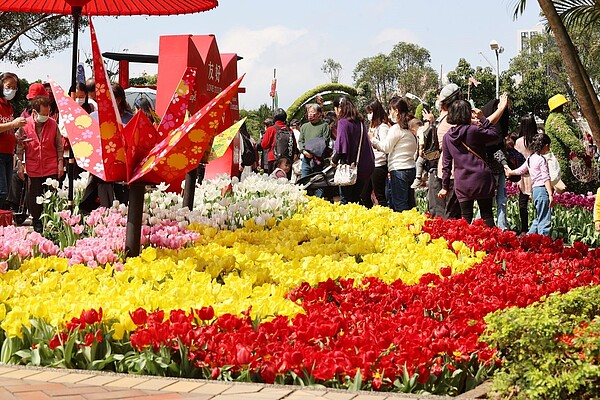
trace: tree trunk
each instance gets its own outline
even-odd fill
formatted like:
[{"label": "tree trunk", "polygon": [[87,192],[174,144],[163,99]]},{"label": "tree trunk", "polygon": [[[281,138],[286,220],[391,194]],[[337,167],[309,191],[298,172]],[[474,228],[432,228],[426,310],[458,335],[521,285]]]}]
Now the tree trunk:
[{"label": "tree trunk", "polygon": [[587,74],[584,70],[577,51],[552,1],[550,0],[537,0],[540,6],[556,39],[558,47],[567,70],[568,74],[578,98],[582,113],[586,119],[590,127],[594,141],[598,144],[600,143],[600,119],[599,114],[600,108],[600,104]]}]

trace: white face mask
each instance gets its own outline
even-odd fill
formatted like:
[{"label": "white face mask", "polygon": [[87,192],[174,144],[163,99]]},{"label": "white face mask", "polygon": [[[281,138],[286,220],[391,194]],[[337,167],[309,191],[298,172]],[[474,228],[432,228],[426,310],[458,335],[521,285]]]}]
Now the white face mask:
[{"label": "white face mask", "polygon": [[78,105],[83,105],[85,101],[85,99],[83,98],[76,98],[75,100]]},{"label": "white face mask", "polygon": [[8,89],[4,88],[3,92],[4,96],[5,99],[10,101],[11,100],[15,97],[16,93],[16,90],[14,89]]},{"label": "white face mask", "polygon": [[36,122],[42,124],[46,122],[48,120],[49,116],[47,116],[41,115],[36,112],[35,119]]},{"label": "white face mask", "polygon": [[439,111],[441,111],[441,102],[438,100],[436,100],[435,105],[436,109]]},{"label": "white face mask", "polygon": [[390,112],[389,116],[390,122],[392,122],[394,124],[397,122],[395,116],[394,117],[394,112]]},{"label": "white face mask", "polygon": [[367,115],[367,119],[370,121],[372,121],[373,115],[373,113],[368,113]]}]

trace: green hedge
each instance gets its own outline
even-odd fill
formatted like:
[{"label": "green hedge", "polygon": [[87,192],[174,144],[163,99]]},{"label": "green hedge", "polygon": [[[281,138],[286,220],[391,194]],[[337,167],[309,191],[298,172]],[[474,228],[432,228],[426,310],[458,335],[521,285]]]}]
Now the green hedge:
[{"label": "green hedge", "polygon": [[356,88],[342,84],[328,83],[316,87],[306,92],[297,99],[294,102],[287,110],[288,122],[294,119],[300,120],[304,117],[305,111],[304,106],[311,102],[315,102],[316,95],[321,95],[325,102],[329,101],[333,101],[334,98],[341,95],[347,95],[352,98],[358,95]]}]

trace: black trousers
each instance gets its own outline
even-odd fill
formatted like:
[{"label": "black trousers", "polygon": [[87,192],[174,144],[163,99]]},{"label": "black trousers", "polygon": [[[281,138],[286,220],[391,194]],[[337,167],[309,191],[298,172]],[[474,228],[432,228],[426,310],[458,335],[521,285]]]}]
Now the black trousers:
[{"label": "black trousers", "polygon": [[520,233],[527,233],[529,228],[528,225],[528,204],[530,196],[519,191],[519,211],[521,227]]},{"label": "black trousers", "polygon": [[[486,199],[478,199],[477,201],[480,211],[481,217],[489,227],[494,227],[493,204],[493,198],[488,198]],[[472,222],[474,213],[473,208],[475,200],[466,200],[468,201],[459,202],[462,216],[466,220],[470,223]]]}]

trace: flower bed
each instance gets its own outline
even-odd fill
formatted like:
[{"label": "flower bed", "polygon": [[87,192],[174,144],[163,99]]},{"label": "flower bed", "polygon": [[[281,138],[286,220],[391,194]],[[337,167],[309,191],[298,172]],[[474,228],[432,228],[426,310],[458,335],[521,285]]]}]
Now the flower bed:
[{"label": "flower bed", "polygon": [[[200,186],[198,198],[203,199],[193,213],[181,209],[179,197],[159,191],[148,196],[146,221],[153,226],[177,229],[164,234],[145,229],[148,242],[140,257],[122,260],[116,245],[112,252],[118,260],[75,259],[65,246],[53,255],[26,254],[19,269],[7,271],[0,281],[2,327],[4,339],[0,361],[26,364],[213,379],[269,382],[453,395],[466,391],[488,378],[501,361],[494,349],[478,339],[486,329],[485,315],[512,306],[525,307],[555,292],[564,293],[575,287],[598,284],[600,252],[578,243],[572,248],[538,235],[517,238],[515,234],[461,221],[428,220],[416,211],[400,213],[377,207],[369,211],[357,205],[336,206],[318,199],[308,200],[293,186],[253,177],[247,184],[223,180]],[[119,225],[102,223],[102,218],[123,218],[118,207],[91,221],[82,233],[102,241],[108,230],[94,227]],[[188,238],[181,241],[171,239],[181,236]]]}]

